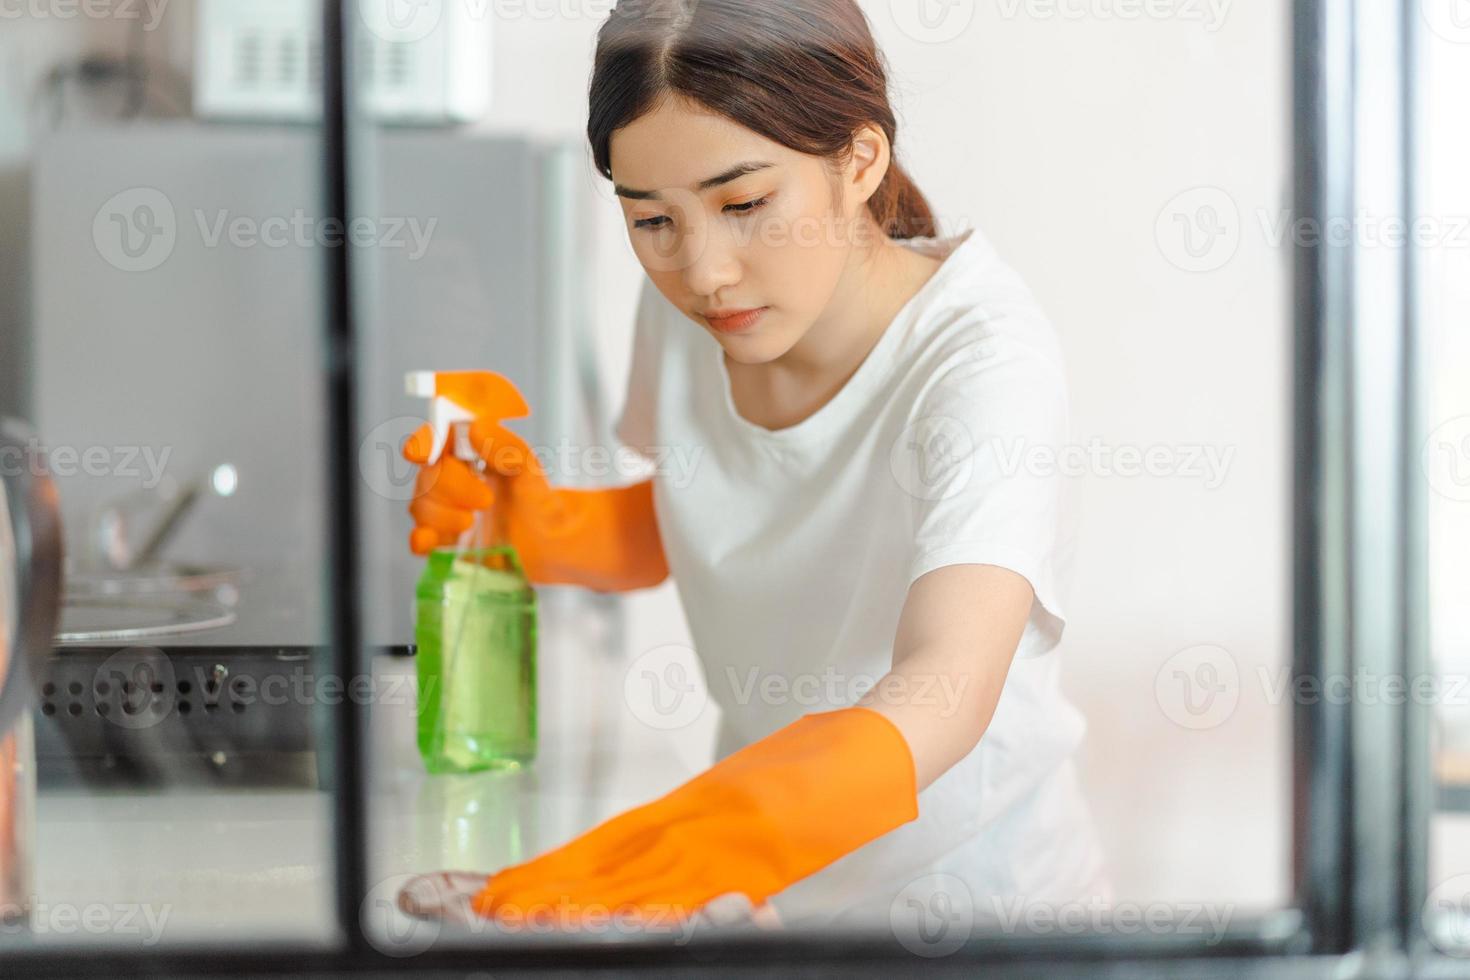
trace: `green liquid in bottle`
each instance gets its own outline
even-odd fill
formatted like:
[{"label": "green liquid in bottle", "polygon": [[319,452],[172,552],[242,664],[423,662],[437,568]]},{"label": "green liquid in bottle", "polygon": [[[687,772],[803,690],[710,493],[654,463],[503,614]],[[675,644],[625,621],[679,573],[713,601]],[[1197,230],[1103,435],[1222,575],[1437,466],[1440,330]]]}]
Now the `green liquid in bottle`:
[{"label": "green liquid in bottle", "polygon": [[428,772],[444,773],[513,768],[532,760],[536,752],[536,596],[512,548],[501,546],[470,550],[440,549],[431,553],[416,590],[417,610],[418,746]]}]

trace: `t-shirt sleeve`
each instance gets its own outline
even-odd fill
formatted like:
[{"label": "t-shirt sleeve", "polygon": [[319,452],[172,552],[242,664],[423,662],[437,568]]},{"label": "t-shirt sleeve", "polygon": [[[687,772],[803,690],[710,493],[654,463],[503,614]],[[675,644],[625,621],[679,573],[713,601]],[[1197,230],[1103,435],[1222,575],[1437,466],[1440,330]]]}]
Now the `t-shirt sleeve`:
[{"label": "t-shirt sleeve", "polygon": [[1058,555],[1066,490],[1059,460],[1068,437],[1068,399],[1064,367],[1051,345],[1025,343],[1013,337],[981,336],[946,360],[916,403],[909,424],[893,454],[894,472],[912,501],[913,541],[907,572],[908,584],[936,568],[954,564],[991,564],[1009,569],[1027,578],[1036,595],[1032,616],[1051,646],[1060,638],[1065,619],[1059,588]]},{"label": "t-shirt sleeve", "polygon": [[613,426],[614,434],[621,444],[632,450],[645,462],[652,463],[656,435],[655,430],[658,346],[658,312],[656,302],[658,295],[652,283],[644,279],[635,315],[632,352],[623,407]]}]

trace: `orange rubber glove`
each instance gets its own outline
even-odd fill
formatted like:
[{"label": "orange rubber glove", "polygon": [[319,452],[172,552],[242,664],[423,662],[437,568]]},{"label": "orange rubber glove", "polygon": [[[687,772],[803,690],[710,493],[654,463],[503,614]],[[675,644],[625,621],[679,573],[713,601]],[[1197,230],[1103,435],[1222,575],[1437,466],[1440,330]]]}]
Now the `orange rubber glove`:
[{"label": "orange rubber glove", "polygon": [[529,408],[511,381],[493,372],[440,372],[437,377],[438,392],[476,415],[468,435],[489,468],[489,481],[447,450],[431,465],[432,430],[425,424],[406,441],[403,452],[407,460],[421,466],[409,510],[416,524],[409,539],[412,552],[422,555],[439,546],[452,546],[472,524],[475,510],[489,510],[496,539],[508,541],[516,550],[529,580],[535,584],[573,584],[608,593],[654,586],[667,578],[668,570],[655,515],[651,480],[623,487],[582,489],[551,487],[542,466],[524,439],[499,423],[504,419],[529,415]]},{"label": "orange rubber glove", "polygon": [[643,922],[683,921],[711,899],[732,892],[744,893],[756,907],[777,892],[918,815],[915,765],[906,740],[889,718],[862,706],[806,715],[773,734],[738,751],[660,799],[614,817],[558,849],[490,876],[471,904],[481,916],[537,922],[547,914],[574,926],[582,915],[628,914]]}]

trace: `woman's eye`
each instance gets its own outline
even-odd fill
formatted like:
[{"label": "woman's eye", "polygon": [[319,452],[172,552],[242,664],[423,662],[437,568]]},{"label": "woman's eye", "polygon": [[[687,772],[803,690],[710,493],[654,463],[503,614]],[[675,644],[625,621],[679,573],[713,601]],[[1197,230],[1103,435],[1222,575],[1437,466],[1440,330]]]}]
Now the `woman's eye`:
[{"label": "woman's eye", "polygon": [[[745,202],[726,205],[724,211],[743,214],[752,212],[766,205],[770,199],[770,195]],[[661,215],[640,219],[635,219],[632,226],[636,229],[645,229],[656,230],[671,226],[671,220],[666,216]]]},{"label": "woman's eye", "polygon": [[769,197],[762,197],[751,201],[735,204],[727,205],[726,210],[742,213],[753,211],[765,205],[769,201]]}]

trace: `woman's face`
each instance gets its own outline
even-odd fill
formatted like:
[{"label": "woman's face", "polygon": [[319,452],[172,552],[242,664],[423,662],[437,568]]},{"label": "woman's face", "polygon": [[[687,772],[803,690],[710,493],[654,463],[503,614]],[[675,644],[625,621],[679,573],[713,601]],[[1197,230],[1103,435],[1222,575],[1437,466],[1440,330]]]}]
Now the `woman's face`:
[{"label": "woman's face", "polygon": [[[658,290],[689,318],[711,333],[735,362],[763,363],[783,355],[804,335],[825,309],[853,252],[854,239],[877,225],[857,220],[866,199],[860,187],[829,169],[820,158],[799,153],[687,100],[673,98],[611,135],[610,167],[635,253]],[[759,315],[724,319],[708,315],[759,309]]]}]

